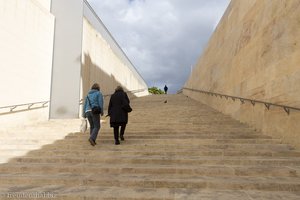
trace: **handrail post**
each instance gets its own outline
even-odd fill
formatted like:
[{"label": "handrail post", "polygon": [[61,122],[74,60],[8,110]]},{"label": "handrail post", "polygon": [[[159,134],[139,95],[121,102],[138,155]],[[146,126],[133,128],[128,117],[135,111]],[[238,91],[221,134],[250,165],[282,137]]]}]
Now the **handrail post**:
[{"label": "handrail post", "polygon": [[[11,113],[15,111],[16,108],[21,107],[23,108],[17,110],[16,112],[23,111],[27,111],[33,109],[32,107],[35,105],[39,104],[43,104],[35,108],[38,108],[45,107],[45,105],[50,101],[41,101],[41,102],[25,103],[24,104],[12,105],[0,107],[0,110],[5,109],[9,109],[9,111],[0,112],[0,115],[5,114]],[[25,108],[26,107],[28,108]]]},{"label": "handrail post", "polygon": [[13,106],[11,109],[10,107],[10,112],[13,112],[14,109],[17,108],[17,105]]},{"label": "handrail post", "polygon": [[285,111],[289,116],[290,113],[290,109],[286,107],[283,107]]},{"label": "handrail post", "polygon": [[245,104],[245,101],[249,101],[254,107],[256,103],[264,104],[267,109],[270,110],[270,107],[271,105],[277,107],[283,108],[285,112],[289,115],[290,114],[290,110],[296,110],[300,111],[300,108],[287,106],[286,105],[282,105],[266,102],[258,100],[245,98],[242,97],[232,96],[229,95],[212,92],[202,90],[198,90],[189,88],[182,88],[184,89],[197,92],[204,93],[204,94],[217,97],[220,96],[220,98],[225,97],[226,99],[231,98],[233,102],[234,101],[237,99],[240,100],[241,104]]}]

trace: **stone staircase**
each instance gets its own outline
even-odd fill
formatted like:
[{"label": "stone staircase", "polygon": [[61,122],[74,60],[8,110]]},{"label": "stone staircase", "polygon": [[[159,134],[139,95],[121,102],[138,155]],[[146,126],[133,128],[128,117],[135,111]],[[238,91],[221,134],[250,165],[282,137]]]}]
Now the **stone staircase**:
[{"label": "stone staircase", "polygon": [[47,198],[64,199],[95,199],[152,200],[184,199],[207,200],[216,199],[227,200],[262,200],[266,199],[275,200],[283,199],[293,200],[300,199],[300,151],[286,144],[282,144],[280,139],[272,138],[255,131],[246,125],[240,123],[225,115],[182,95],[160,95],[139,98],[132,100],[133,111],[129,116],[129,123],[126,130],[125,141],[118,146],[114,145],[112,130],[109,126],[109,119],[105,118],[106,122],[103,123],[96,146],[92,147],[87,140],[89,134],[75,133],[70,133],[65,138],[43,146],[39,149],[31,151],[24,156],[13,158],[7,163],[0,165],[0,199],[21,199],[20,196],[40,195],[37,199]]},{"label": "stone staircase", "polygon": [[42,121],[32,124],[26,124],[26,125],[0,129],[0,163],[6,163],[9,159],[13,157],[26,155],[29,151],[41,148],[42,146],[53,142],[57,140],[64,139],[65,136],[72,132],[77,132],[79,129],[80,119],[67,119],[59,120],[54,120]]}]

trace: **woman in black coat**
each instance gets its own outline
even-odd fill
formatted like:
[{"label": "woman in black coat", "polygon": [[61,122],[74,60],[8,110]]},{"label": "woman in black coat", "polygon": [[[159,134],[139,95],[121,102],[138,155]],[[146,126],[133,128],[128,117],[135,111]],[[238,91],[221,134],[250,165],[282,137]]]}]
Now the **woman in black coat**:
[{"label": "woman in black coat", "polygon": [[[109,117],[110,115],[110,126],[114,128],[114,134],[115,144],[118,145],[120,144],[119,137],[119,127],[121,127],[120,133],[120,137],[122,141],[124,140],[124,136],[126,125],[128,122],[128,112],[130,112],[131,111],[129,98],[128,97],[121,86],[119,86],[115,89],[115,93],[111,96],[109,103],[108,112]],[[127,107],[128,108],[130,109],[128,111]]]}]

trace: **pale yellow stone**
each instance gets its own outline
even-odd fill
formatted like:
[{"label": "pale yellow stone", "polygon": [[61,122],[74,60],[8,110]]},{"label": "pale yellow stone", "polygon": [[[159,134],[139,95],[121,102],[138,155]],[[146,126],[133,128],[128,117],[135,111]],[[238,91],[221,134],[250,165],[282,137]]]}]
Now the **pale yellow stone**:
[{"label": "pale yellow stone", "polygon": [[[300,48],[299,44],[300,40],[300,0],[249,0],[245,1],[237,0],[232,0],[219,25],[216,29],[208,44],[206,49],[199,59],[196,66],[187,82],[185,83],[185,87],[253,99],[300,108]],[[291,111],[290,115],[286,114],[282,108],[271,108],[270,112],[262,105],[256,105],[253,108],[250,102],[240,106],[240,102],[227,101],[214,97],[185,90],[184,93],[216,109],[232,116],[241,121],[249,124],[267,134],[277,137],[282,138],[287,142],[299,147],[300,145],[300,120],[299,111]]]},{"label": "pale yellow stone", "polygon": [[[19,193],[29,194],[31,192],[48,192],[58,199],[80,199],[159,200],[179,200],[183,199],[194,200],[211,200],[218,199],[223,200],[278,199],[298,200],[300,196],[300,152],[292,149],[280,140],[264,135],[229,117],[183,95],[153,95],[145,97],[132,99],[131,104],[133,110],[129,115],[129,121],[125,134],[125,141],[121,141],[121,145],[114,145],[112,129],[108,124],[103,124],[99,133],[96,146],[91,146],[88,141],[89,134],[76,131],[80,123],[72,120],[68,121],[51,121],[22,130],[22,134],[7,133],[6,137],[0,134],[0,156],[6,155],[2,151],[15,152],[27,146],[32,150],[36,148],[33,144],[44,145],[34,151],[30,151],[25,155],[13,158],[8,162],[0,165],[0,197],[5,197]],[[31,139],[28,135],[36,136]],[[168,102],[164,103],[167,98]]]}]

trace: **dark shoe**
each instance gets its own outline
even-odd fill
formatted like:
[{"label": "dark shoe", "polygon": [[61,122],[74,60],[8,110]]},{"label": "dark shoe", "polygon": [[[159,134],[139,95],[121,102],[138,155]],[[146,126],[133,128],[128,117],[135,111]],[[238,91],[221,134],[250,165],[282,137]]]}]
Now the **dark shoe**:
[{"label": "dark shoe", "polygon": [[121,142],[122,141],[124,141],[125,140],[123,135],[120,135]]},{"label": "dark shoe", "polygon": [[120,145],[120,141],[118,139],[116,142],[115,140],[115,145]]},{"label": "dark shoe", "polygon": [[92,146],[95,146],[96,144],[94,140],[90,138],[89,141]]}]

